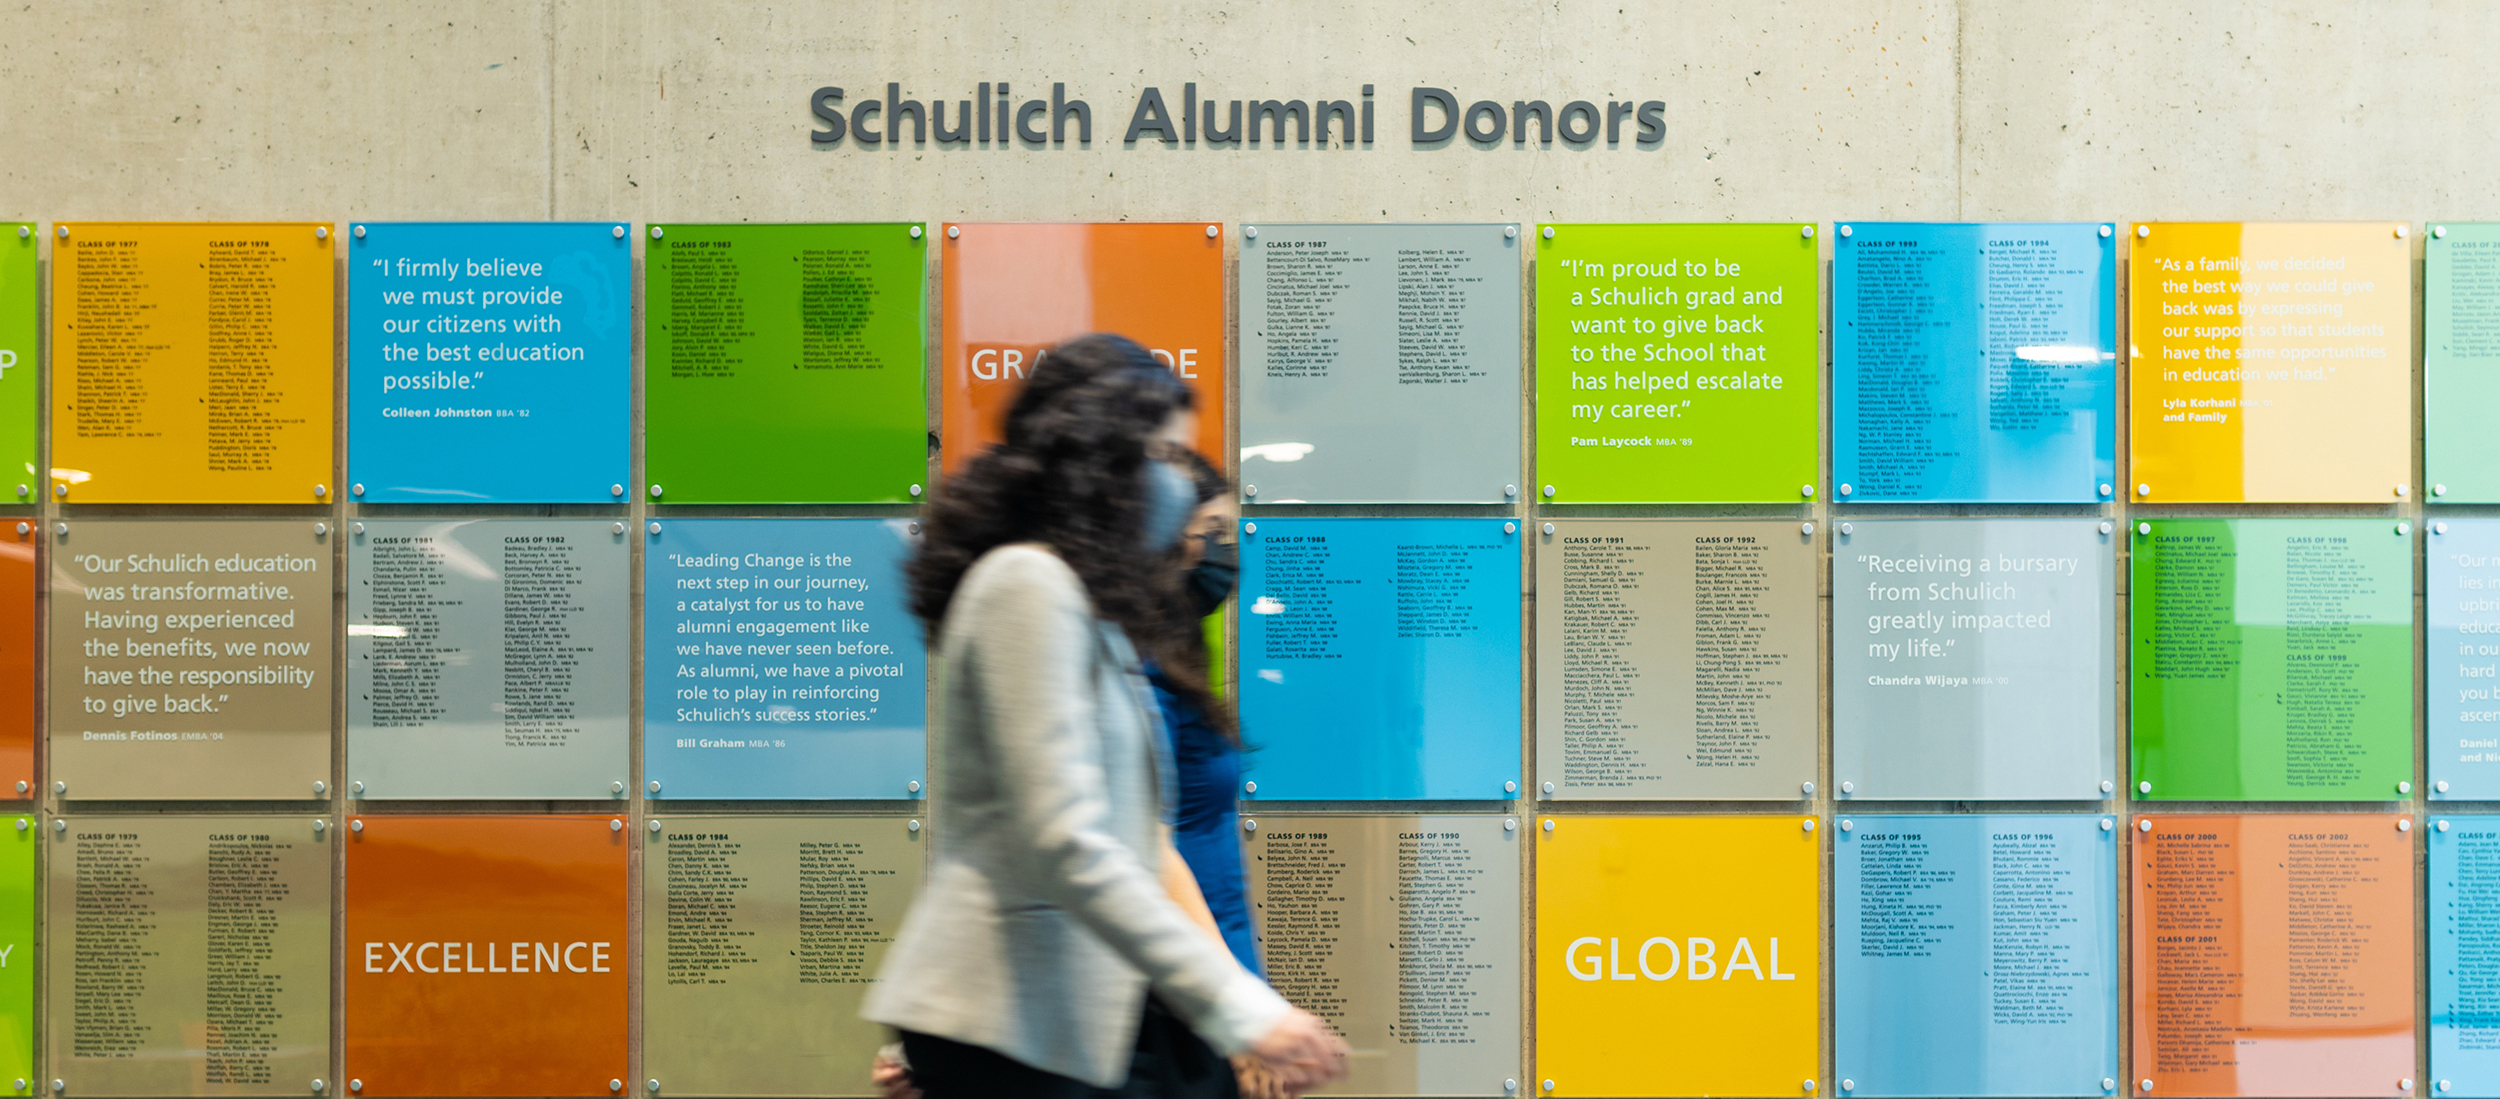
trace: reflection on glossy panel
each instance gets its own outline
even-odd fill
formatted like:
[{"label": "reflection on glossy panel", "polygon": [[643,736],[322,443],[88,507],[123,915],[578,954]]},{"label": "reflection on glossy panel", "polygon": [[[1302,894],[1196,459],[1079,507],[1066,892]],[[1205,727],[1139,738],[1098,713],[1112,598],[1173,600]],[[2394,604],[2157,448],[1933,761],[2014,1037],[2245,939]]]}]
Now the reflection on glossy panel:
[{"label": "reflection on glossy panel", "polygon": [[2101,519],[1859,520],[1842,526],[1833,543],[1833,778],[1845,797],[1884,799],[2100,799],[2115,776],[2115,547],[2124,537]]},{"label": "reflection on glossy panel", "polygon": [[2399,1085],[2413,1078],[2415,1003],[2411,832],[2408,818],[2385,814],[2138,817],[2132,839],[2132,1058],[2135,1096],[2391,1096],[2420,1093]]},{"label": "reflection on glossy panel", "polygon": [[1003,416],[1040,358],[1051,348],[1079,335],[1104,331],[1132,338],[1191,387],[1196,399],[1199,451],[1224,467],[1226,309],[1222,231],[1213,222],[1178,223],[947,224],[941,260],[941,433],[944,468],[954,470],[1002,438]]},{"label": "reflection on glossy panel", "polygon": [[2137,796],[2159,799],[2387,800],[2410,791],[2413,675],[2412,530],[2395,520],[2269,520],[2157,519],[2139,522],[2132,532],[2130,753]]},{"label": "reflection on glossy panel", "polygon": [[2500,526],[2500,519],[2466,518],[2435,521],[2425,537],[2426,557],[2424,664],[2428,795],[2432,799],[2500,799],[2500,684],[2500,595]]},{"label": "reflection on glossy panel", "polygon": [[2412,308],[2410,242],[2393,221],[2358,223],[2155,223],[2139,225],[2131,246],[2131,475],[2137,502],[2395,502],[2410,492]]},{"label": "reflection on glossy panel", "polygon": [[330,228],[312,223],[59,223],[53,256],[51,485],[70,503],[327,503],[337,499],[333,460],[335,267]]},{"label": "reflection on glossy panel", "polygon": [[1821,1054],[1821,831],[1810,818],[1783,815],[1727,817],[1558,817],[1522,819],[1536,826],[1535,1080],[1556,1083],[1546,1094],[1561,1096],[1690,1095],[1807,1096],[1832,1093],[1817,1077]]},{"label": "reflection on glossy panel", "polygon": [[360,798],[620,798],[629,779],[630,533],[609,520],[367,519],[350,534],[348,602],[348,776]]},{"label": "reflection on glossy panel", "polygon": [[651,524],[645,533],[645,792],[653,797],[728,799],[910,798],[919,795],[925,774],[926,660],[919,621],[910,614],[902,568],[919,539],[906,519],[674,519]]},{"label": "reflection on glossy panel", "polygon": [[2111,226],[2093,223],[1892,223],[1859,221],[1834,234],[1832,333],[1835,499],[1851,502],[1939,500],[2096,502],[2114,494],[2115,342],[2115,236]]},{"label": "reflection on glossy panel", "polygon": [[349,489],[358,502],[457,504],[487,502],[621,503],[617,487],[630,478],[632,249],[618,222],[359,223],[348,247]]},{"label": "reflection on glossy panel", "polygon": [[926,482],[927,428],[924,397],[926,246],[918,225],[885,223],[788,225],[672,224],[652,226],[646,248],[644,305],[646,476],[669,503],[911,502],[910,487]]},{"label": "reflection on glossy panel", "polygon": [[1536,490],[1550,502],[1804,502],[1818,492],[1821,262],[1810,225],[1782,224],[1558,224],[1536,242]]},{"label": "reflection on glossy panel", "polygon": [[1241,383],[1241,478],[1247,503],[1426,502],[1506,503],[1516,497],[1519,466],[1520,255],[1515,225],[1333,225],[1260,223],[1246,227],[1240,253],[1240,330],[1245,358]]},{"label": "reflection on glossy panel", "polygon": [[360,1096],[607,1096],[627,1069],[628,844],[622,817],[596,816],[367,816],[351,821],[345,860],[344,1068]]},{"label": "reflection on glossy panel", "polygon": [[46,1061],[60,1094],[84,1096],[303,1096],[329,1074],[331,1043],[332,828],[313,816],[142,816],[59,817],[44,835],[47,865]]},{"label": "reflection on glossy panel", "polygon": [[1799,799],[1817,772],[1819,646],[1815,540],[1792,520],[1557,520],[1537,529],[1537,748],[1541,781],[1555,784],[1548,796],[1563,799],[1715,798]]},{"label": "reflection on glossy panel", "polygon": [[1350,1077],[1322,1094],[1367,1095],[1492,1095],[1517,1076],[1521,1002],[1518,820],[1486,815],[1376,816],[1263,814],[1245,826],[1247,884],[1268,981],[1287,999],[1327,1020],[1353,1047]]},{"label": "reflection on glossy panel", "polygon": [[668,815],[643,831],[644,1071],[668,1095],[798,1096],[875,1094],[866,1070],[888,1032],[859,1018],[859,1009],[886,949],[921,884],[925,833],[904,817],[757,817]]},{"label": "reflection on glossy panel", "polygon": [[333,674],[332,531],[311,518],[238,520],[106,519],[68,521],[51,533],[48,773],[71,799],[307,799],[321,796],[330,777]]},{"label": "reflection on glossy panel", "polygon": [[1520,537],[1494,519],[1259,519],[1242,526],[1239,630],[1243,737],[1257,749],[1247,758],[1257,797],[1277,799],[1497,799],[1513,795],[1520,775]]},{"label": "reflection on glossy panel", "polygon": [[2118,1076],[2116,851],[2120,842],[2113,818],[2091,815],[1844,816],[1835,834],[1835,1070],[1855,1096],[2082,1096],[2102,1093],[2101,1080]]}]

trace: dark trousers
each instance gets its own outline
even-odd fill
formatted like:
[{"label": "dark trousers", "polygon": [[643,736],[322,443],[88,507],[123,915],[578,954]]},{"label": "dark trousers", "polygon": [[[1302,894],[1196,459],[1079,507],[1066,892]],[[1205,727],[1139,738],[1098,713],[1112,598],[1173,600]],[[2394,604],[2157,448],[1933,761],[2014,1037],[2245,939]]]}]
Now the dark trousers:
[{"label": "dark trousers", "polygon": [[1126,1082],[1116,1088],[1104,1089],[1028,1066],[985,1048],[909,1031],[900,1033],[913,1082],[929,1099],[1238,1099],[1237,1085],[1229,1062],[1150,996],[1141,1020]]}]

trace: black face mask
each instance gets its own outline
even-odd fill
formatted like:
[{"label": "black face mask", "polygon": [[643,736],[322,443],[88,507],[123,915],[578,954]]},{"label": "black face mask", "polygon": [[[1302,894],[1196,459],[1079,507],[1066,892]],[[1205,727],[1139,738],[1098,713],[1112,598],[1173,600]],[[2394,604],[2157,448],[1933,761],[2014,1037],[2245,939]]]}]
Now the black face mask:
[{"label": "black face mask", "polygon": [[1206,542],[1201,560],[1191,569],[1186,582],[1187,595],[1197,617],[1202,617],[1214,613],[1236,588],[1239,569],[1237,544]]}]

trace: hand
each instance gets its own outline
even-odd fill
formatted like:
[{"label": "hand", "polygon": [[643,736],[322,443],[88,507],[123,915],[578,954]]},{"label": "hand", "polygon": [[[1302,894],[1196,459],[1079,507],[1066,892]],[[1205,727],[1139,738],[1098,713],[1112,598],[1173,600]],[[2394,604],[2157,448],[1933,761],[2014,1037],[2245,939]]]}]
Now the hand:
[{"label": "hand", "polygon": [[908,1070],[888,1052],[881,1050],[872,1063],[871,1079],[882,1099],[921,1099],[921,1093],[912,1083]]},{"label": "hand", "polygon": [[1349,1047],[1326,1023],[1306,1012],[1295,1008],[1247,1050],[1290,1096],[1345,1078],[1348,1070]]},{"label": "hand", "polygon": [[1255,1056],[1242,1054],[1231,1058],[1236,1077],[1240,1099],[1292,1099],[1277,1080]]}]

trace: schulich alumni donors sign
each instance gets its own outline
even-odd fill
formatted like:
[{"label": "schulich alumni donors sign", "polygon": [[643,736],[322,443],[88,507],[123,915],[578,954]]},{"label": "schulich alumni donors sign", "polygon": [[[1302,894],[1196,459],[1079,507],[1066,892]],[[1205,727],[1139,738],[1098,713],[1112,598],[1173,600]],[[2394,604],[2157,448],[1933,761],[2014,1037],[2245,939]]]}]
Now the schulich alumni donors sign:
[{"label": "schulich alumni donors sign", "polygon": [[[901,83],[887,82],[881,99],[873,89],[855,95],[842,86],[819,86],[807,99],[819,127],[809,133],[813,145],[871,147],[904,143],[907,125],[910,143],[1008,145],[1012,138],[1039,147],[1094,140],[1092,105],[1069,96],[1065,82],[985,82],[959,100],[904,98]],[[1372,146],[1376,139],[1375,84],[1361,84],[1359,94],[1339,99],[1224,98],[1224,91],[1186,81],[1173,96],[1157,85],[1138,91],[1120,142],[1132,147],[1143,141],[1192,146],[1260,145],[1263,127],[1272,146],[1292,142],[1309,147],[1329,148],[1333,129],[1339,147]],[[1437,148],[1466,143],[1481,149],[1526,143],[1617,146],[1628,138],[1639,148],[1658,148],[1666,136],[1664,100],[1538,100],[1470,98],[1450,89],[1416,85],[1409,91],[1408,138],[1414,144]],[[1017,98],[1014,89],[1049,84],[1049,98]]]}]

